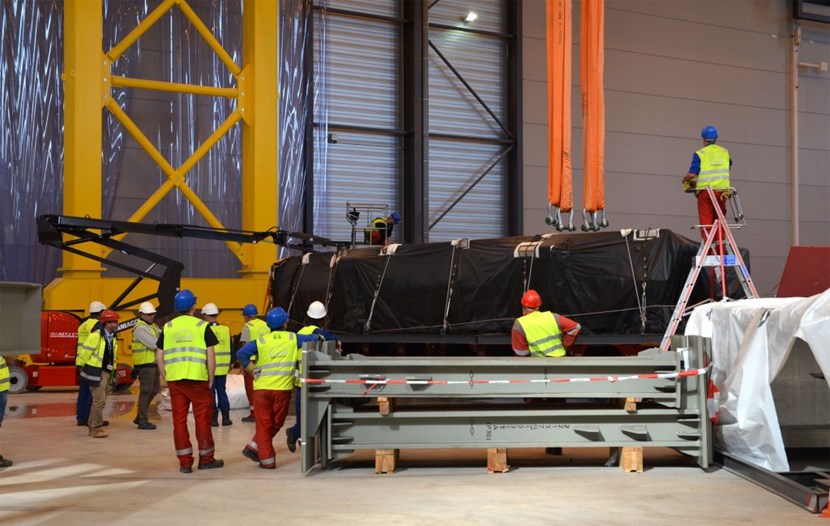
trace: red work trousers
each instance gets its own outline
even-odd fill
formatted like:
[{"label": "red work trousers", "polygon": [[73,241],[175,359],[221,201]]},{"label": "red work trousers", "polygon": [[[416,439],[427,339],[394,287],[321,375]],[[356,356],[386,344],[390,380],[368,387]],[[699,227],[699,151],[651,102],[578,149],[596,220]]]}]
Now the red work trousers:
[{"label": "red work trousers", "polygon": [[254,390],[253,385],[254,377],[249,373],[243,371],[244,385],[247,399],[249,404],[249,409],[250,407],[253,414],[254,400]]},{"label": "red work trousers", "polygon": [[273,445],[273,439],[284,424],[289,407],[292,390],[273,390],[262,389],[254,391],[254,410],[256,421],[256,430],[252,441],[256,446],[256,450],[260,460],[260,467],[272,469],[276,467],[275,451]]},{"label": "red work trousers", "polygon": [[191,467],[195,461],[187,423],[189,409],[192,403],[195,425],[195,432],[198,446],[199,458],[199,464],[213,463],[215,449],[211,426],[213,398],[211,389],[207,381],[186,380],[168,381],[172,412],[175,451],[182,467]]},{"label": "red work trousers", "polygon": [[[717,218],[715,209],[707,191],[703,190],[697,194],[698,213],[700,224],[709,226],[713,224]],[[726,214],[726,198],[723,191],[714,191],[718,203],[722,213]],[[709,229],[707,228],[701,228],[701,236],[705,242]]]}]

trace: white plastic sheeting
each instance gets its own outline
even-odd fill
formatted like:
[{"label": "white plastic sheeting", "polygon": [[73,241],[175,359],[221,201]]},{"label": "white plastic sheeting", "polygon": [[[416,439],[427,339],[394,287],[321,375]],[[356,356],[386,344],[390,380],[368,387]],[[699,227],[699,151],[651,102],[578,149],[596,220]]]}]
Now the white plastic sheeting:
[{"label": "white plastic sheeting", "polygon": [[715,426],[715,444],[717,448],[743,460],[776,472],[790,471],[770,385],[786,363],[796,338],[802,339],[809,345],[825,378],[830,380],[830,290],[808,298],[765,298],[704,305],[693,310],[685,334],[711,337],[714,367],[712,379],[720,390],[719,425]]},{"label": "white plastic sheeting", "polygon": [[[244,378],[242,374],[228,374],[226,377],[226,390],[229,400],[230,409],[248,409],[249,406],[244,386]],[[163,388],[160,394],[158,407],[159,411],[172,411],[170,397],[168,388]],[[189,411],[192,412],[192,406]]]}]

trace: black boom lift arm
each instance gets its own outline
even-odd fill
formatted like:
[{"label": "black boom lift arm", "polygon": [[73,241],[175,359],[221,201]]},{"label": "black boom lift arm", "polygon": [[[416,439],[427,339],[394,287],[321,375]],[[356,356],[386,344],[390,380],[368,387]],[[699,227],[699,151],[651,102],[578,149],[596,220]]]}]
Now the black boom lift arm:
[{"label": "black boom lift arm", "polygon": [[[116,237],[125,234],[139,234],[183,238],[211,239],[219,241],[256,244],[262,242],[269,242],[287,248],[310,252],[316,246],[334,247],[338,249],[345,248],[348,243],[333,241],[322,237],[273,229],[261,232],[207,227],[179,224],[151,223],[139,223],[57,215],[42,215],[37,218],[39,244],[52,246],[97,261],[133,274],[136,278],[109,307],[114,310],[125,310],[140,303],[154,298],[158,298],[160,314],[172,312],[173,298],[179,289],[181,276],[185,267],[182,263],[143,248],[122,241]],[[90,243],[104,246],[125,255],[149,262],[150,266],[146,269],[98,256],[79,248]],[[145,278],[160,282],[157,293],[122,303],[129,293]],[[157,272],[156,266],[164,267],[161,273]]]}]

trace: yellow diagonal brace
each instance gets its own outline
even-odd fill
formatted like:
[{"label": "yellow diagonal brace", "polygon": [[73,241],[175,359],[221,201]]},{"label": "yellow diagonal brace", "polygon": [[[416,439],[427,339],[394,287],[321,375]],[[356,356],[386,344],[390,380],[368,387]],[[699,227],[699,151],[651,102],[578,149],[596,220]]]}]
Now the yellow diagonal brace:
[{"label": "yellow diagonal brace", "polygon": [[173,5],[177,4],[180,0],[165,0],[136,26],[124,39],[115,46],[106,54],[109,59],[114,62],[139,38],[163,16]]},{"label": "yellow diagonal brace", "polygon": [[[194,206],[197,211],[205,218],[209,225],[218,228],[225,228],[221,223],[202,201],[185,183],[185,176],[189,171],[229,129],[242,119],[238,111],[234,111],[223,123],[178,169],[174,169],[164,157],[113,99],[109,99],[106,105],[109,110],[139,144],[158,165],[169,179],[131,216],[129,220],[135,222],[141,221],[146,215],[173,187],[177,187]],[[227,245],[234,254],[241,260],[241,248],[238,243],[228,241]]]},{"label": "yellow diagonal brace", "polygon": [[149,140],[138,127],[122,109],[116,101],[111,98],[105,103],[108,109],[133,137],[138,143],[159,166],[165,174],[173,180],[173,184],[179,184],[175,179],[176,173],[175,170]]},{"label": "yellow diagonal brace", "polygon": [[222,88],[209,86],[205,86],[141,79],[137,79],[126,77],[113,76],[111,80],[112,86],[130,88],[134,88],[168,92],[187,93],[198,95],[218,96],[229,98],[236,98],[238,92],[236,88]]},{"label": "yellow diagonal brace", "polygon": [[191,22],[195,28],[232,74],[236,76],[240,73],[241,69],[223,48],[210,31],[196,14],[190,7],[186,0],[181,0],[178,6],[183,13]]}]

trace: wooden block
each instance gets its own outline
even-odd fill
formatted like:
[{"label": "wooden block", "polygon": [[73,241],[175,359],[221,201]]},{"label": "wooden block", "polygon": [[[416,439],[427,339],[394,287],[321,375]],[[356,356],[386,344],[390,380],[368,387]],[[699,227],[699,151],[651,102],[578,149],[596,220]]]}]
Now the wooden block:
[{"label": "wooden block", "polygon": [[392,473],[395,471],[397,462],[399,457],[399,449],[382,449],[380,450],[376,450],[375,455],[375,468],[376,474],[388,473]]},{"label": "wooden block", "polygon": [[624,472],[632,472],[643,473],[643,447],[623,447],[620,456],[620,466]]},{"label": "wooden block", "polygon": [[508,472],[509,466],[507,463],[507,448],[488,448],[487,453],[487,467],[489,473],[496,473],[498,472],[503,473]]},{"label": "wooden block", "polygon": [[377,399],[379,407],[379,413],[382,415],[388,415],[394,411],[394,401],[386,397],[378,397]]},{"label": "wooden block", "polygon": [[637,411],[637,404],[641,399],[630,397],[623,399],[616,399],[616,406],[623,408],[627,412],[632,413]]}]

